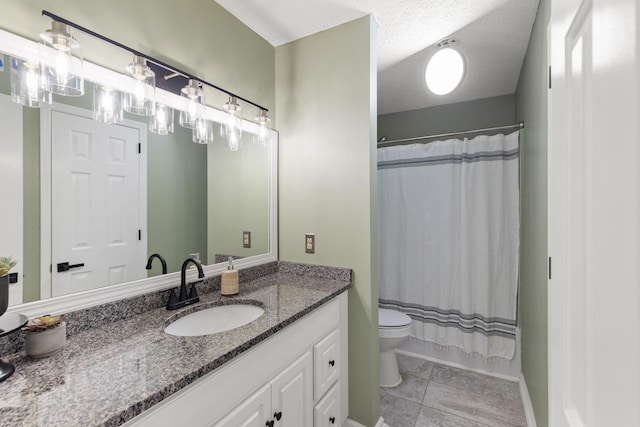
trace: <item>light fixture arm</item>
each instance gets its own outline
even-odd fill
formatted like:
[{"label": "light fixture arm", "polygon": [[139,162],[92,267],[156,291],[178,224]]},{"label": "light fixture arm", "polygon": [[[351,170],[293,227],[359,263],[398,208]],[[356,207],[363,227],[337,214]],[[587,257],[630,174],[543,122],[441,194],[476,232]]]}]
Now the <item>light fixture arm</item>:
[{"label": "light fixture arm", "polygon": [[42,15],[50,18],[53,20],[74,28],[82,32],[111,44],[127,51],[137,56],[142,57],[149,61],[170,71],[199,82],[216,90],[224,93],[231,97],[234,97],[256,107],[261,110],[267,112],[268,109],[260,105],[218,86],[168,64],[107,37],[93,31],[52,13],[46,10],[42,10]]}]

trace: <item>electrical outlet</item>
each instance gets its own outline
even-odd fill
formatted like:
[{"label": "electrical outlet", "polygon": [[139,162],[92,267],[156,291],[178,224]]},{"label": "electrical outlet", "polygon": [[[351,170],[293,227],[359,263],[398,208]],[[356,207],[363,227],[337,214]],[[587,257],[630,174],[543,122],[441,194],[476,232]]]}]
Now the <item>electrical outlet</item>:
[{"label": "electrical outlet", "polygon": [[243,247],[246,248],[251,248],[251,232],[249,231],[243,231]]},{"label": "electrical outlet", "polygon": [[311,254],[315,253],[315,234],[310,233],[306,233],[305,236],[305,252]]}]

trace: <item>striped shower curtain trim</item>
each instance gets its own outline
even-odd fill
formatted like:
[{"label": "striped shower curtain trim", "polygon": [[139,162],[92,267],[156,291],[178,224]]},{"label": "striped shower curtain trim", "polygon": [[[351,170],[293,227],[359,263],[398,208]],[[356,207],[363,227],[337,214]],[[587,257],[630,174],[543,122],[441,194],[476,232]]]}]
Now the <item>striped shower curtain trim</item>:
[{"label": "striped shower curtain trim", "polygon": [[459,310],[449,309],[442,309],[435,307],[428,307],[413,303],[407,303],[395,300],[379,299],[379,307],[393,309],[403,312],[408,315],[413,319],[426,323],[431,323],[446,327],[455,327],[466,333],[478,332],[486,336],[501,336],[506,338],[515,339],[516,331],[516,322],[512,320],[495,317],[487,318],[477,313],[469,314],[463,314]]}]

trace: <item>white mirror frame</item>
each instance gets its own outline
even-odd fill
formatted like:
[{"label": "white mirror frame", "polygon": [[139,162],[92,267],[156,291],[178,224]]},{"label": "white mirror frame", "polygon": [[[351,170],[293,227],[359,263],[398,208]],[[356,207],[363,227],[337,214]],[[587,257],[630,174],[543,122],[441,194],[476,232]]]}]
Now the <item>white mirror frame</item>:
[{"label": "white mirror frame", "polygon": [[[21,313],[31,318],[47,314],[61,314],[149,293],[176,287],[180,282],[180,271],[173,273],[100,288],[39,301],[16,305],[8,308],[7,313]],[[278,133],[272,130],[272,138],[268,149],[269,167],[268,173],[269,189],[268,226],[269,234],[268,253],[234,260],[235,268],[242,269],[259,265],[277,260],[278,237],[277,220],[278,189],[277,184],[278,148]],[[6,55],[38,62],[39,43],[34,42],[0,29],[0,51]],[[83,67],[84,79],[105,84],[123,91],[128,81],[124,75],[107,69],[101,66],[85,61]],[[161,89],[156,89],[156,100],[179,111],[182,104],[181,97]],[[225,263],[203,266],[206,277],[218,276],[227,268]],[[207,105],[206,117],[210,120],[221,124],[225,118],[225,113]],[[257,134],[259,126],[253,122],[243,118],[243,131]],[[196,271],[191,269],[187,271],[187,281],[197,281]]]}]

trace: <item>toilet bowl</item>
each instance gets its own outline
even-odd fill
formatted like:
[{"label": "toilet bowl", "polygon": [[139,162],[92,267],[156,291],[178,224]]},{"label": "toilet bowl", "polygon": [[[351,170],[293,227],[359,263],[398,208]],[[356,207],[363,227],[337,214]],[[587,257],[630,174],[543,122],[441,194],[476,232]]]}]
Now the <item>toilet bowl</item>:
[{"label": "toilet bowl", "polygon": [[380,360],[380,387],[394,387],[398,385],[402,382],[402,378],[399,372],[395,350],[395,348],[405,341],[409,336],[412,330],[411,318],[405,314],[395,310],[387,309],[379,309],[379,338]]}]

